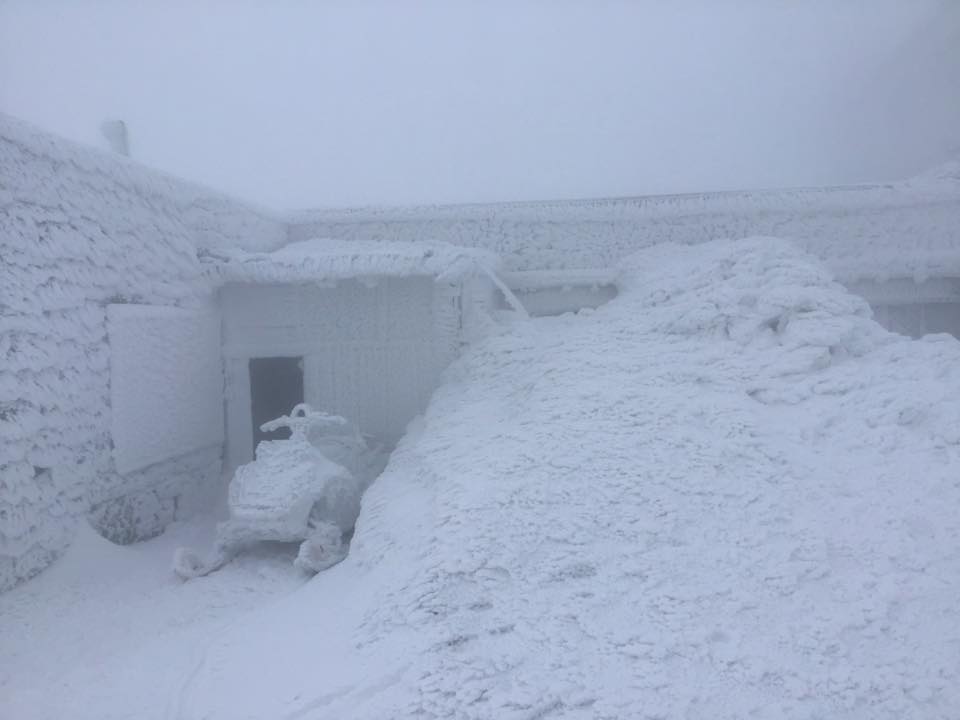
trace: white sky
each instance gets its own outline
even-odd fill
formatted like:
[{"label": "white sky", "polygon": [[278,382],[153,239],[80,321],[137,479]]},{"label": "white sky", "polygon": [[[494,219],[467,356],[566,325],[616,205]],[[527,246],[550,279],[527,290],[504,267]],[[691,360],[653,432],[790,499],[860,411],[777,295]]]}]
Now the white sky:
[{"label": "white sky", "polygon": [[277,208],[366,204],[563,198],[895,179],[927,167],[960,147],[960,0],[581,0],[442,2],[244,2],[185,2],[0,0],[0,109],[77,140],[104,145],[98,128],[104,118],[122,117],[130,127],[132,155],[149,164]]}]

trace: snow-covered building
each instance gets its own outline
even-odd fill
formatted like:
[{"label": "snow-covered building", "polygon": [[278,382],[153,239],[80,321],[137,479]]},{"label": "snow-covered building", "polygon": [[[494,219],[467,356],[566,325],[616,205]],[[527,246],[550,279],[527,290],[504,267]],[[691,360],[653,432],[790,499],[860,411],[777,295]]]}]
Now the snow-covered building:
[{"label": "snow-covered building", "polygon": [[[147,170],[129,160],[65,142],[8,117],[0,116],[0,587],[6,587],[46,566],[70,542],[72,518],[88,513],[118,541],[157,531],[190,503],[189,495],[214,483],[220,474],[222,427],[216,369],[216,344],[197,247],[206,245],[269,248],[285,243],[285,226],[276,218],[201,188]],[[149,424],[132,421],[157,412]]]},{"label": "snow-covered building", "polygon": [[257,426],[304,400],[357,421],[361,430],[391,444],[423,407],[470,325],[471,308],[492,294],[476,281],[495,267],[490,253],[434,244],[366,245],[322,242],[287,244],[286,226],[278,217],[210,191],[146,169],[129,160],[62,141],[11,118],[0,116],[0,590],[32,575],[51,562],[69,543],[74,518],[86,515],[100,532],[119,543],[150,537],[218,488],[225,457],[229,468],[251,459]]},{"label": "snow-covered building", "polygon": [[490,249],[502,258],[505,279],[536,312],[563,311],[579,304],[597,304],[615,293],[612,270],[622,257],[658,243],[696,244],[714,240],[768,235],[792,240],[825,263],[837,279],[870,301],[878,321],[897,332],[915,336],[936,332],[960,333],[960,161],[955,161],[909,181],[862,186],[729,192],[591,200],[303,211],[290,216],[290,240],[319,236],[356,240],[403,240],[429,236],[460,245]]},{"label": "snow-covered building", "polygon": [[148,169],[127,159],[69,143],[0,114],[0,590],[42,570],[69,544],[74,519],[85,516],[108,538],[124,543],[155,534],[218,488],[222,471],[251,459],[260,423],[303,401],[354,420],[362,430],[391,445],[426,404],[443,371],[493,298],[494,270],[537,315],[601,303],[616,294],[617,262],[637,249],[665,241],[693,244],[719,237],[770,235],[794,238],[873,304],[879,321],[910,334],[944,330],[960,335],[960,171],[953,167],[911,182],[882,186],[614,200],[300,213],[283,217]]},{"label": "snow-covered building", "polygon": [[222,315],[222,352],[226,374],[227,462],[231,468],[251,460],[260,425],[302,402],[351,419],[362,431],[391,446],[401,437],[409,421],[423,410],[444,369],[456,355],[481,303],[490,304],[488,284],[483,282],[484,270],[494,270],[496,261],[490,253],[440,244],[410,243],[348,243],[329,239],[297,242],[271,253],[237,252],[203,257],[216,288]]}]

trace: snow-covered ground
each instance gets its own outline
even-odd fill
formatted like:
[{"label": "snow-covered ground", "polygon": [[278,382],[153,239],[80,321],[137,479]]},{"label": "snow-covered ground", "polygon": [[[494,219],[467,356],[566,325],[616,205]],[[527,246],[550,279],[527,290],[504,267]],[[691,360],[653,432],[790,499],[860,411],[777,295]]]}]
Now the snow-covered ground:
[{"label": "snow-covered ground", "polygon": [[524,718],[956,718],[960,693],[960,343],[945,335],[914,341],[887,333],[870,320],[866,304],[834,283],[816,262],[778,239],[651,247],[625,262],[620,296],[592,313],[509,322],[466,351],[366,497],[349,558],[306,584],[276,548],[240,559],[217,574],[181,585],[168,574],[169,555],[177,544],[202,544],[201,530],[182,525],[143,545],[117,549],[89,536],[48,573],[0,598],[0,706],[9,718]]},{"label": "snow-covered ground", "polygon": [[183,718],[176,701],[210,638],[252,609],[301,587],[306,577],[292,566],[297,546],[269,547],[242,557],[221,572],[184,584],[171,571],[171,560],[178,545],[209,548],[213,541],[214,518],[204,517],[170,526],[164,536],[133,546],[115,546],[86,526],[64,557],[38,577],[0,596],[0,718],[11,720],[50,718]]}]

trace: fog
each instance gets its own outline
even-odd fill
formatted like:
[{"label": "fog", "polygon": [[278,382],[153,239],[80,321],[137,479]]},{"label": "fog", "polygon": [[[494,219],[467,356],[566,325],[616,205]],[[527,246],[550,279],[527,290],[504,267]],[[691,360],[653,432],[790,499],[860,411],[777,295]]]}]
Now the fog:
[{"label": "fog", "polygon": [[77,140],[106,146],[98,127],[107,118],[123,118],[129,127],[132,156],[145,163],[276,208],[608,196],[774,186],[836,184],[901,178],[946,159],[960,147],[960,3],[934,0],[769,0],[710,2],[260,2],[0,2],[0,109]]}]

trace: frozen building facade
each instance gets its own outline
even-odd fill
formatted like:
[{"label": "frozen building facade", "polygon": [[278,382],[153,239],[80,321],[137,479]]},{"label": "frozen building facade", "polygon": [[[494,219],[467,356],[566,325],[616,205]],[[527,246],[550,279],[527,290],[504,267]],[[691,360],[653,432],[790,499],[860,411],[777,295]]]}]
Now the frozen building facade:
[{"label": "frozen building facade", "polygon": [[268,404],[271,397],[310,402],[359,422],[360,428],[390,444],[424,405],[468,328],[474,278],[483,278],[491,258],[484,252],[441,245],[287,244],[287,227],[279,218],[198,187],[149,171],[126,159],[62,141],[0,115],[0,588],[6,588],[46,567],[69,543],[76,518],[86,516],[107,538],[124,543],[154,535],[173,519],[191,513],[217,485],[224,465],[233,466],[251,459],[257,422],[278,412]]},{"label": "frozen building facade", "polygon": [[538,315],[602,302],[615,294],[617,260],[640,247],[667,241],[693,244],[715,238],[766,234],[792,238],[825,261],[841,281],[868,297],[880,322],[911,335],[944,330],[960,335],[960,169],[950,166],[924,178],[896,185],[597,201],[463,206],[276,215],[144,168],[129,160],[66,142],[0,115],[0,589],[42,570],[69,544],[73,523],[84,516],[112,541],[127,542],[151,536],[176,517],[188,514],[216,489],[221,473],[251,459],[259,424],[302,400],[355,421],[362,431],[393,444],[423,407],[493,294],[490,276],[494,269]]},{"label": "frozen building facade", "polygon": [[[156,532],[220,474],[223,430],[216,327],[196,250],[201,244],[273,248],[285,242],[283,223],[209,192],[145,170],[124,159],[65,143],[0,115],[0,587],[6,587],[44,567],[69,543],[73,518],[86,514],[114,540],[127,541]],[[131,422],[145,413],[157,413],[148,424]]]},{"label": "frozen building facade", "polygon": [[424,243],[373,243],[315,240],[293,243],[271,253],[232,252],[205,256],[222,315],[222,354],[226,379],[227,462],[230,469],[253,459],[253,447],[260,435],[259,426],[303,402],[349,419],[364,432],[390,447],[397,442],[411,419],[422,412],[445,367],[453,360],[484,302],[487,271],[495,269],[495,258],[481,251]]}]

